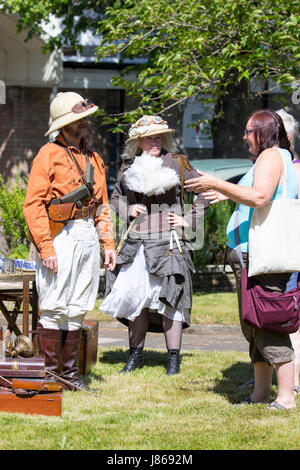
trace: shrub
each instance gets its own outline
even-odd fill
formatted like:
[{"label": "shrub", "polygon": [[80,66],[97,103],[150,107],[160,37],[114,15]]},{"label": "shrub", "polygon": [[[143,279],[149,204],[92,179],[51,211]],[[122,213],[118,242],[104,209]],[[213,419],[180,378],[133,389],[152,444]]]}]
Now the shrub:
[{"label": "shrub", "polygon": [[204,244],[201,250],[195,252],[194,261],[196,269],[200,268],[208,264],[223,264],[225,250],[227,241],[226,230],[227,224],[236,205],[235,202],[229,200],[211,205],[206,212],[204,219]]},{"label": "shrub", "polygon": [[28,254],[30,242],[28,236],[28,232],[23,213],[23,209],[26,192],[26,182],[18,174],[15,179],[10,178],[6,184],[4,180],[0,174],[0,223],[3,229],[3,234],[10,252],[10,257],[15,258],[26,258]]}]

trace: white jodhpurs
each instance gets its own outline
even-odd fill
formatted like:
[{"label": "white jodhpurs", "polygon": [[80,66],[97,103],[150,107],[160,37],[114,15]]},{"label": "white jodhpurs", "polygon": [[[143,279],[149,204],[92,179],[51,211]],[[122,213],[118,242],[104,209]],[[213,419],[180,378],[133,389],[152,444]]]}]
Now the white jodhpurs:
[{"label": "white jodhpurs", "polygon": [[70,221],[55,238],[53,242],[58,260],[58,274],[44,267],[39,257],[37,255],[36,284],[41,314],[40,321],[45,328],[71,330],[75,330],[81,327],[86,311],[93,310],[98,291],[100,272],[100,246],[93,218],[87,220],[79,219]]}]

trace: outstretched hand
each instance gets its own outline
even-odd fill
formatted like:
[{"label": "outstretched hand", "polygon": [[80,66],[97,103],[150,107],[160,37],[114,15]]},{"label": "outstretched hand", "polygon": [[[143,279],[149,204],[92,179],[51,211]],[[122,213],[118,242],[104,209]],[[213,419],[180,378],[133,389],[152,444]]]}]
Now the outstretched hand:
[{"label": "outstretched hand", "polygon": [[214,177],[209,174],[199,170],[196,170],[199,175],[200,175],[199,178],[194,178],[186,181],[184,187],[187,191],[197,193],[201,193],[205,191],[211,190],[215,188],[217,182],[217,178]]},{"label": "outstretched hand", "polygon": [[203,197],[211,203],[209,204],[214,204],[223,201],[228,200],[229,198],[221,193],[217,191],[213,190],[208,190],[210,191],[204,191],[202,194]]}]

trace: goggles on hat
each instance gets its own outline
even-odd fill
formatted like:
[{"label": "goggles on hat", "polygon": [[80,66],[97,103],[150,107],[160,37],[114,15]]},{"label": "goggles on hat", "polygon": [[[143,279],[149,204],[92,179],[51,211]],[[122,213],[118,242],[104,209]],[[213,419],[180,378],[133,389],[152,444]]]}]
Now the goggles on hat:
[{"label": "goggles on hat", "polygon": [[75,104],[72,108],[72,112],[76,114],[82,113],[95,106],[96,105],[89,100],[87,99],[84,100],[79,102]]},{"label": "goggles on hat", "polygon": [[167,123],[159,116],[155,116],[152,118],[144,118],[140,119],[137,123],[131,126],[132,128],[137,127],[153,125],[154,124],[164,125]]}]

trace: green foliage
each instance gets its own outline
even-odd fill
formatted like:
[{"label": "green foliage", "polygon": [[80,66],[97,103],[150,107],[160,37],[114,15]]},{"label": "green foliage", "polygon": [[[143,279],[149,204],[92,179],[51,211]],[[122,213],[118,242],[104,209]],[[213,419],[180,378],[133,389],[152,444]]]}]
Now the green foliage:
[{"label": "green foliage", "polygon": [[[284,86],[289,86],[299,76],[299,59],[300,39],[298,28],[300,17],[299,2],[292,0],[285,1],[277,0],[241,0],[237,1],[219,0],[120,0],[74,0],[0,0],[0,7],[9,13],[17,14],[19,19],[18,29],[26,28],[29,37],[41,34],[43,21],[51,24],[51,14],[60,19],[61,33],[49,39],[45,47],[46,52],[67,44],[80,50],[80,33],[89,31],[102,39],[96,53],[99,60],[108,57],[119,57],[124,68],[112,81],[113,85],[124,88],[127,94],[137,98],[139,105],[133,110],[120,115],[107,116],[102,112],[106,124],[112,124],[116,132],[122,132],[127,125],[145,113],[162,113],[190,98],[201,94],[201,99],[217,103],[227,94],[231,86],[243,81],[247,83],[256,78],[270,78]],[[125,67],[125,59],[145,59],[142,63]],[[135,80],[127,79],[130,71],[138,73]],[[217,112],[222,115],[222,107]]]},{"label": "green foliage", "polygon": [[299,73],[298,60],[296,56],[299,51],[300,42],[295,19],[299,19],[299,2],[288,1],[282,4],[281,0],[264,0],[259,3],[255,0],[240,0],[236,3],[225,0],[175,0],[171,2],[167,0],[124,0],[121,8],[107,7],[105,16],[99,23],[102,39],[96,53],[100,59],[117,54],[123,59],[143,58],[147,60],[137,68],[137,79],[132,81],[125,76],[133,67],[125,69],[123,76],[115,78],[112,83],[117,86],[123,86],[127,92],[140,99],[140,106],[133,111],[132,120],[137,114],[163,112],[193,96],[200,94],[208,101],[216,102],[226,94],[231,85],[244,80],[248,81],[258,77],[268,77],[281,84],[293,82]]},{"label": "green foliage", "polygon": [[18,31],[26,29],[27,35],[26,41],[35,36],[42,36],[44,23],[51,25],[53,16],[59,19],[59,22],[62,32],[56,35],[52,34],[48,38],[43,48],[43,52],[48,53],[56,48],[60,48],[64,44],[80,50],[79,36],[81,32],[91,31],[96,33],[96,31],[99,19],[103,14],[107,6],[115,5],[116,7],[120,7],[120,0],[77,0],[73,1],[67,0],[0,0],[0,8],[9,13],[18,15]]},{"label": "green foliage", "polygon": [[10,253],[9,258],[14,259],[27,259],[28,257],[29,251],[29,247],[24,244],[25,243],[21,243],[14,247]]},{"label": "green foliage", "polygon": [[204,219],[204,243],[203,248],[195,253],[194,262],[197,269],[209,264],[223,264],[224,254],[227,242],[226,229],[228,222],[237,203],[228,200],[211,205],[206,212]]},{"label": "green foliage", "polygon": [[24,182],[19,175],[14,180],[10,179],[7,185],[0,174],[0,221],[8,247],[11,251],[10,257],[14,258],[26,258],[28,254],[29,241],[27,228],[23,213],[23,209],[26,191]]}]

